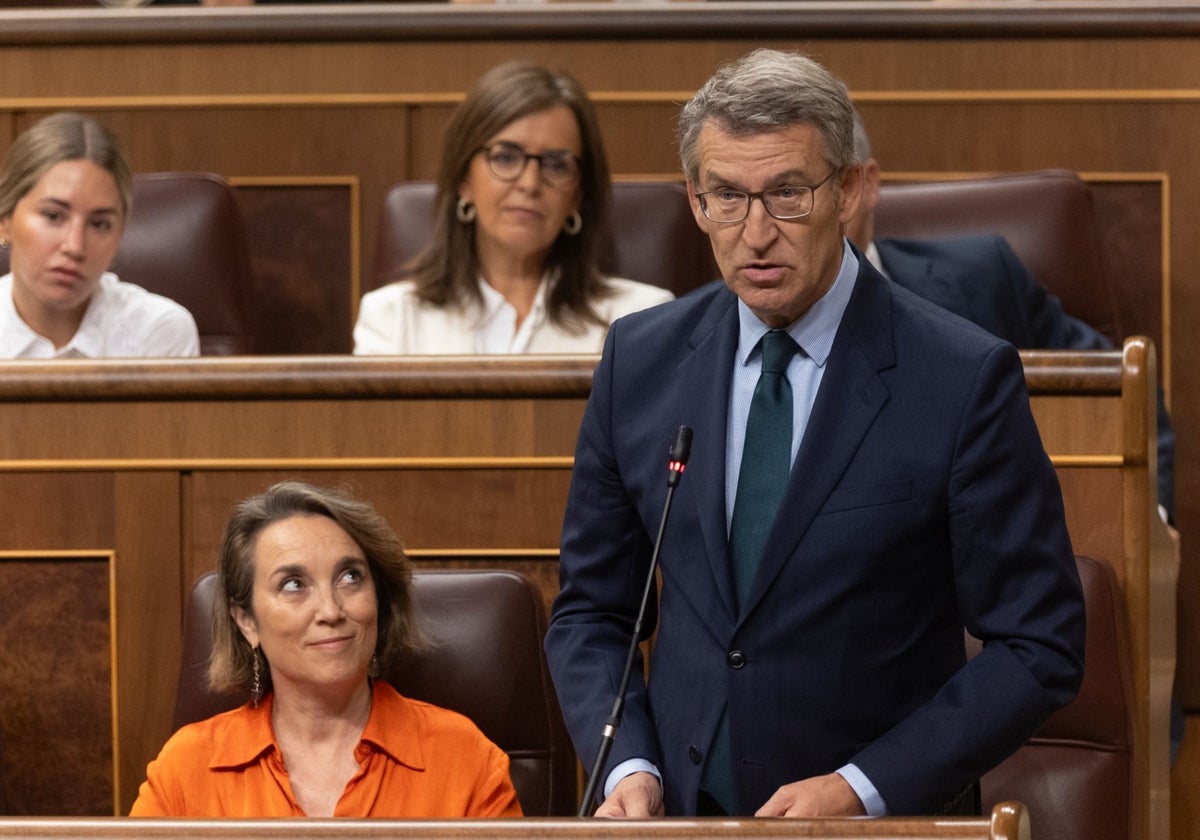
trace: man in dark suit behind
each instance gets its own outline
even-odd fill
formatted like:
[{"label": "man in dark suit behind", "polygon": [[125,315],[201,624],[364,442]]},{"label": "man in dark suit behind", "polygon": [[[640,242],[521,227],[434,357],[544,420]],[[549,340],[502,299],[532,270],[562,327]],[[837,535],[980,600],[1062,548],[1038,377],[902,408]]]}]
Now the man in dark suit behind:
[{"label": "man in dark suit behind", "polygon": [[[1085,616],[1058,485],[1032,419],[1019,358],[1012,345],[886,281],[843,238],[862,194],[862,170],[853,151],[853,110],[843,84],[804,56],[761,49],[719,70],[683,109],[678,130],[693,215],[709,236],[725,282],[615,323],[608,336],[580,432],[561,545],[561,585],[546,642],[553,677],[578,753],[589,768],[620,677],[664,501],[667,446],[681,423],[694,427],[695,442],[661,550],[656,642],[647,685],[634,669],[623,722],[605,767],[599,815],[634,816],[726,813],[788,816],[936,813],[969,801],[980,775],[1020,746],[1048,715],[1074,697],[1081,679]],[[982,654],[966,663],[962,628],[985,641]]]},{"label": "man in dark suit behind", "polygon": [[[1001,337],[1020,349],[1112,350],[1113,343],[1097,330],[1066,312],[1058,298],[1051,294],[1022,263],[1006,240],[994,234],[919,239],[875,238],[874,212],[879,200],[882,175],[860,115],[855,114],[855,151],[864,168],[863,198],[856,213],[847,226],[847,238],[863,252],[871,264],[892,281]],[[1175,435],[1160,391],[1158,402],[1158,500],[1167,522],[1173,521]]]}]

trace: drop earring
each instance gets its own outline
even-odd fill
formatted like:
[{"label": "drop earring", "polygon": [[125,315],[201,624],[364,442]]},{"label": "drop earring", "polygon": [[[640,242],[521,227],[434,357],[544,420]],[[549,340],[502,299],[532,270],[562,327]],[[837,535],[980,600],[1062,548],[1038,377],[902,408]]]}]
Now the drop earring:
[{"label": "drop earring", "polygon": [[252,647],[253,665],[253,672],[251,694],[254,708],[258,708],[260,700],[262,699],[263,691],[261,678],[260,651],[259,647]]}]

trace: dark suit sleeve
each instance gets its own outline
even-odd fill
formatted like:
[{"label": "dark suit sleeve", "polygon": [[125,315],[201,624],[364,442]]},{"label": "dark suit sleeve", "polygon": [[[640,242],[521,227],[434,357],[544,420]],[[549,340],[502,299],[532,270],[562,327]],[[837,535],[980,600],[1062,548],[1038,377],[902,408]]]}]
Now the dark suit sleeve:
[{"label": "dark suit sleeve", "polygon": [[[1030,332],[1025,347],[1043,349],[1107,350],[1113,348],[1112,342],[1093,327],[1067,313],[1058,298],[1049,292],[1025,267],[1004,239],[996,236],[999,255],[1016,296],[1023,323],[1028,324]],[[1166,511],[1169,519],[1173,521],[1174,505],[1174,466],[1175,436],[1161,388],[1157,392],[1157,421],[1158,501]]]},{"label": "dark suit sleeve", "polygon": [[1000,344],[987,355],[979,369],[961,416],[949,483],[949,533],[956,599],[964,627],[983,642],[983,651],[956,672],[934,696],[864,748],[852,759],[881,793],[893,813],[928,813],[1018,748],[1052,712],[1073,698],[1082,678],[1084,623],[1082,596],[1063,517],[1062,497],[1030,412],[1019,357],[1010,345]]},{"label": "dark suit sleeve", "polygon": [[[612,443],[612,396],[614,359],[620,352],[621,321],[610,329],[580,429],[562,536],[560,560],[560,592],[555,601],[545,643],[551,672],[567,725],[584,768],[591,772],[603,728],[617,693],[649,567],[652,545],[622,478]],[[643,758],[661,767],[658,743],[647,707],[640,653],[630,681],[623,720],[601,783],[613,767],[629,758]],[[654,627],[654,598],[652,592],[644,636]]]}]

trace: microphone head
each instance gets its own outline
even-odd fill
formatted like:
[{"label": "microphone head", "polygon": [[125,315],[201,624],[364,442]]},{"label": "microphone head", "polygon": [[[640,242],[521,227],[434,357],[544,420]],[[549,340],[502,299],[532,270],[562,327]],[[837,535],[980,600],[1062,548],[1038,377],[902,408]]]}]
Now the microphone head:
[{"label": "microphone head", "polygon": [[692,442],[693,431],[691,427],[686,425],[682,425],[677,428],[674,439],[669,454],[669,458],[672,463],[678,463],[681,468],[686,464],[690,454],[690,450]]},{"label": "microphone head", "polygon": [[690,454],[692,439],[692,428],[682,424],[677,430],[669,454],[668,487],[673,488],[677,486]]}]

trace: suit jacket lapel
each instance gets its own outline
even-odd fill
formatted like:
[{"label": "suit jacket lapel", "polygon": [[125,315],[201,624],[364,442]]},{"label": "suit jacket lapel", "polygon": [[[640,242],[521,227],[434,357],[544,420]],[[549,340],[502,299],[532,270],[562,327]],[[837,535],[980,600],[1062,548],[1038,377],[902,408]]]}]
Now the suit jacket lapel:
[{"label": "suit jacket lapel", "polygon": [[742,615],[743,620],[758,603],[767,589],[796,551],[809,526],[828,498],[890,395],[878,372],[895,364],[891,311],[892,296],[885,279],[862,258],[855,288],[840,325],[800,448],[793,466],[788,487],[768,541],[754,587]]},{"label": "suit jacket lapel", "polygon": [[[729,557],[724,499],[728,398],[738,338],[738,323],[735,295],[723,290],[717,296],[688,339],[692,350],[679,365],[677,382],[681,383],[679,397],[682,422],[692,426],[694,435],[692,453],[677,504],[692,503],[698,521],[708,562],[716,587],[731,619],[736,615],[736,600]],[[714,394],[724,395],[725,399],[713,399]]]}]

